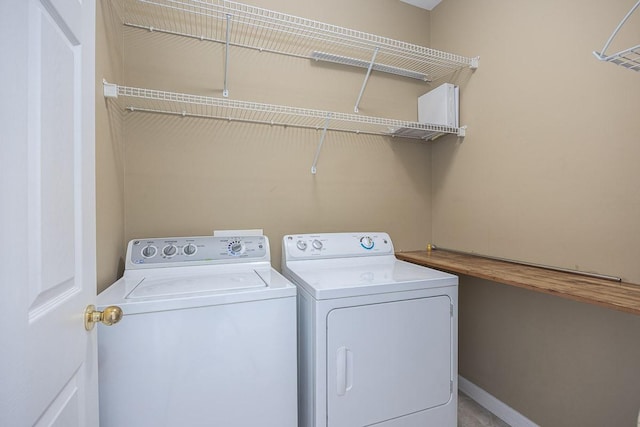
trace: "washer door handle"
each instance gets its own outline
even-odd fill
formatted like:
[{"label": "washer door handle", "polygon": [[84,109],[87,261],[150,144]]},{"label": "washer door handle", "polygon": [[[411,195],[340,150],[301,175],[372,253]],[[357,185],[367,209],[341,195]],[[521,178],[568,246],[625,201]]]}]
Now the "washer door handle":
[{"label": "washer door handle", "polygon": [[347,391],[351,390],[353,386],[353,352],[345,347],[343,346],[338,348],[336,354],[336,372],[337,394],[341,396],[345,395]]}]

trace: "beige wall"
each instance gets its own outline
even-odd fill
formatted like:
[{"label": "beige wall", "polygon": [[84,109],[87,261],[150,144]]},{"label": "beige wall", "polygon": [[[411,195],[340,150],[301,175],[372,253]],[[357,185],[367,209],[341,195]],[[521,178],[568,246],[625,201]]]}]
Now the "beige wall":
[{"label": "beige wall", "polygon": [[102,0],[97,3],[96,32],[96,194],[97,279],[98,293],[122,275],[125,243],[124,238],[124,153],[122,121],[122,113],[116,109],[108,109],[102,91],[102,82],[103,78],[111,82],[117,82],[123,78],[122,26],[119,17],[122,11],[118,1]]},{"label": "beige wall", "polygon": [[640,316],[616,311],[483,280],[462,276],[460,285],[459,316],[459,370],[461,375],[543,427],[635,427],[640,405],[640,346],[637,341],[640,328]]},{"label": "beige wall", "polygon": [[[635,163],[640,156],[639,74],[623,68],[596,60],[591,52],[600,49],[629,7],[629,1],[543,1],[530,2],[499,0],[476,2],[460,0],[446,0],[432,12],[432,47],[480,57],[480,66],[461,91],[463,122],[470,127],[462,144],[450,138],[439,141],[433,146],[433,237],[436,244],[457,249],[563,267],[618,275],[631,282],[640,283],[640,271],[638,238],[640,234],[640,170]],[[640,42],[640,31],[625,39],[628,47]],[[640,29],[640,16],[634,22]]]},{"label": "beige wall", "polygon": [[[317,175],[313,176],[310,171],[321,131],[139,113],[125,116],[125,239],[156,236],[209,234],[215,229],[262,228],[272,241],[272,263],[279,268],[282,235],[289,233],[364,230],[389,231],[398,249],[422,248],[430,239],[430,146],[423,142],[329,131],[319,159]],[[366,71],[231,47],[229,70],[229,98],[341,112],[352,112]],[[223,83],[223,46],[132,29],[125,29],[125,75],[122,84],[220,97]],[[404,40],[428,44],[428,13],[396,1],[384,1],[371,8],[365,0],[345,2],[333,0],[325,2],[266,1],[254,4]],[[429,90],[425,83],[405,78],[374,73],[368,83],[360,108],[361,114],[410,120],[415,120],[417,96]]]},{"label": "beige wall", "polygon": [[[632,1],[483,1],[445,0],[432,13],[432,47],[480,57],[480,67],[461,89],[461,119],[470,128],[463,143],[443,138],[433,145],[432,233],[434,242],[441,246],[489,255],[621,276],[628,281],[640,283],[638,239],[640,235],[640,169],[635,164],[640,155],[640,103],[640,74],[596,60],[590,51],[600,50],[613,29],[631,6]],[[640,405],[640,346],[638,317],[462,276],[460,291],[460,373],[542,426],[634,426]],[[629,47],[640,42],[638,19],[633,34],[625,33],[617,47]]]}]

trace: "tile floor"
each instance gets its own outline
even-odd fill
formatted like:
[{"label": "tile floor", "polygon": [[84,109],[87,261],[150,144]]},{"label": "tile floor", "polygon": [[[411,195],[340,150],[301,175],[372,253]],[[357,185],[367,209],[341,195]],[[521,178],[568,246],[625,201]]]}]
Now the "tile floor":
[{"label": "tile floor", "polygon": [[459,391],[458,394],[458,427],[510,427],[509,425],[480,405],[463,393]]}]

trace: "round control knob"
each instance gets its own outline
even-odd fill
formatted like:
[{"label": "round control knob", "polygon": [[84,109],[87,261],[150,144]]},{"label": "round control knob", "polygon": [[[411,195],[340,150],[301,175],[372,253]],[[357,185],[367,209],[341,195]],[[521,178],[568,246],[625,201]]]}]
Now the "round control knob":
[{"label": "round control knob", "polygon": [[322,242],[318,240],[314,240],[312,243],[313,248],[317,249],[318,250],[322,249],[323,245],[323,243]]},{"label": "round control knob", "polygon": [[183,251],[185,255],[190,256],[194,255],[196,253],[197,249],[197,247],[193,244],[190,243],[185,246],[184,245]]},{"label": "round control knob", "polygon": [[361,246],[365,249],[369,250],[373,248],[374,246],[374,242],[372,238],[368,236],[365,236],[360,239]]},{"label": "round control knob", "polygon": [[164,247],[162,252],[164,256],[169,257],[173,257],[177,252],[177,248],[175,245],[171,244]]},{"label": "round control knob", "polygon": [[231,242],[230,242],[228,246],[228,251],[230,255],[240,255],[245,252],[245,247],[242,241],[236,240]]},{"label": "round control knob", "polygon": [[307,249],[307,244],[306,242],[302,240],[298,240],[296,245],[299,250],[304,251]]},{"label": "round control knob", "polygon": [[152,245],[147,245],[149,246],[145,246],[142,250],[141,253],[144,258],[150,258],[156,255],[157,251],[157,249],[156,247]]}]

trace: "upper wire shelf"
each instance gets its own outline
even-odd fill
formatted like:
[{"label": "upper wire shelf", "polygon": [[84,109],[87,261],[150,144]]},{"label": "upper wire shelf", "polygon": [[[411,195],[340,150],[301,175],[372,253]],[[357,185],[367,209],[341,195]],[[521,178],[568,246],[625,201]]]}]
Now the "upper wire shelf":
[{"label": "upper wire shelf", "polygon": [[430,81],[437,80],[466,67],[475,69],[478,65],[478,58],[465,57],[375,35],[226,0],[125,0],[125,12],[124,25],[227,44],[303,58],[319,60],[318,56],[328,55],[350,65],[372,62],[372,53],[376,51],[376,69]]},{"label": "upper wire shelf", "polygon": [[234,121],[316,129],[391,136],[427,140],[432,140],[444,134],[453,134],[464,136],[466,127],[459,128],[359,115],[252,102],[233,100],[228,99],[123,86],[108,83],[104,81],[104,96],[110,98],[125,98],[125,109],[134,112],[164,113],[172,115],[229,120]]},{"label": "upper wire shelf", "polygon": [[630,10],[621,21],[615,29],[605,44],[601,52],[594,51],[593,53],[596,58],[602,61],[612,62],[613,63],[635,71],[640,71],[640,45],[635,46],[610,55],[605,53],[609,46],[620,30],[634,12],[640,5],[640,0],[630,9]]}]

